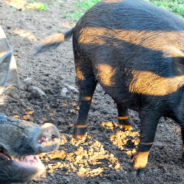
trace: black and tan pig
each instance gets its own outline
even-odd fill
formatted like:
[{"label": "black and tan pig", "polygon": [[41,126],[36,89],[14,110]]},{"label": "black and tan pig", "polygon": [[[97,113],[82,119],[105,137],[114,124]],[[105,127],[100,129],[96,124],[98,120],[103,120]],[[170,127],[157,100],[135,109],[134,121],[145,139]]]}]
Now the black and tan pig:
[{"label": "black and tan pig", "polygon": [[159,119],[163,116],[171,118],[177,122],[180,126],[182,131],[182,139],[184,142],[184,20],[170,12],[155,6],[145,1],[139,0],[104,0],[97,4],[85,13],[85,15],[79,20],[74,28],[64,34],[60,33],[46,38],[43,42],[37,49],[37,53],[45,49],[58,45],[72,36],[73,40],[73,47],[76,72],[76,76],[80,92],[79,100],[80,108],[77,122],[75,126],[74,136],[80,139],[86,136],[87,128],[87,118],[93,94],[97,83],[101,85],[105,92],[111,96],[117,104],[119,123],[126,129],[133,128],[129,121],[128,108],[138,112],[141,122],[141,129],[140,142],[137,155],[134,158],[134,168],[137,172],[137,174],[141,174],[148,162],[148,156],[153,143],[157,126]]}]

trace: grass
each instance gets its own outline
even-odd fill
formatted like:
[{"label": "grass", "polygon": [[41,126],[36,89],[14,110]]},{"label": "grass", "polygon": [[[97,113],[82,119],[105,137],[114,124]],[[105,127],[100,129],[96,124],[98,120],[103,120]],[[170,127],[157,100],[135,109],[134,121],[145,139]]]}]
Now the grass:
[{"label": "grass", "polygon": [[[183,18],[184,18],[184,0],[146,0],[156,5],[157,6],[161,7],[170,11],[174,13]],[[99,0],[85,0],[87,1],[78,0],[74,6],[74,8],[78,10],[76,13],[70,13],[65,15],[65,17],[69,17],[73,19],[74,21],[78,21],[88,9],[89,9],[97,3],[101,1]]]},{"label": "grass", "polygon": [[99,0],[90,0],[82,1],[78,0],[76,4],[74,6],[75,9],[77,9],[79,10],[75,13],[66,14],[65,17],[69,17],[76,21],[77,21],[81,18],[79,17],[82,17],[84,13],[97,3],[101,1]]},{"label": "grass", "polygon": [[41,11],[45,11],[49,9],[47,5],[48,4],[46,4],[39,2],[33,2],[29,4],[26,6],[26,9],[36,10]]},{"label": "grass", "polygon": [[86,11],[96,4],[97,3],[101,1],[99,0],[89,0],[85,1],[84,2],[82,1],[78,1],[76,5],[75,6],[76,8],[85,10]]},{"label": "grass", "polygon": [[174,13],[183,18],[184,18],[184,4],[183,0],[146,0],[152,3],[157,6],[161,7],[170,11]]}]

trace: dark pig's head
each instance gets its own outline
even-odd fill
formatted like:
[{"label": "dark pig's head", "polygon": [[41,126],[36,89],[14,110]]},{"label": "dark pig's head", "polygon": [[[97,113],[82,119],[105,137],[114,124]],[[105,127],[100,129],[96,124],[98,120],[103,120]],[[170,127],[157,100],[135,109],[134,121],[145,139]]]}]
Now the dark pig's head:
[{"label": "dark pig's head", "polygon": [[28,181],[41,175],[45,172],[45,168],[37,155],[37,154],[45,152],[49,152],[57,149],[59,145],[59,132],[57,128],[53,125],[48,123],[40,127],[36,124],[30,122],[18,120],[8,117],[1,113],[0,114],[0,183],[8,183],[23,182]]}]

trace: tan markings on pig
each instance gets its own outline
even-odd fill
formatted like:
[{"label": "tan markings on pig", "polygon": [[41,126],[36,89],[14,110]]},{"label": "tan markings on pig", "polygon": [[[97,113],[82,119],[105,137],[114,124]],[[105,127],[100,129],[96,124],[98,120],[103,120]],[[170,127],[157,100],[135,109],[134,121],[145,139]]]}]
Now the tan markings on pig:
[{"label": "tan markings on pig", "polygon": [[108,86],[112,86],[116,83],[112,80],[112,78],[115,74],[116,73],[116,69],[113,69],[110,65],[106,64],[97,64],[97,66],[96,66],[98,70],[97,77],[101,82],[103,85]]},{"label": "tan markings on pig", "polygon": [[184,144],[182,148],[182,149],[184,153]]},{"label": "tan markings on pig", "polygon": [[128,116],[119,116],[118,119],[121,120],[125,120],[129,118]]},{"label": "tan markings on pig", "polygon": [[93,28],[87,27],[89,28],[85,28],[81,30],[81,33],[79,39],[79,43],[90,44],[96,44],[101,45],[106,44],[106,41],[102,39],[98,39],[100,38],[98,37],[106,34],[105,31],[108,31],[104,28]]},{"label": "tan markings on pig", "polygon": [[85,80],[85,77],[80,69],[81,68],[76,67],[76,78],[79,80]]},{"label": "tan markings on pig", "polygon": [[87,125],[75,125],[76,128],[85,128],[89,125],[85,124]]},{"label": "tan markings on pig", "polygon": [[171,77],[163,77],[156,74],[152,72],[148,71],[140,71],[132,70],[133,78],[129,86],[129,91],[133,93],[156,96],[162,96],[170,94],[176,92],[184,83],[184,75]]},{"label": "tan markings on pig", "polygon": [[[161,30],[157,31],[145,30],[130,30],[116,29],[112,29],[93,27],[86,27],[81,30],[79,38],[79,43],[87,44],[104,45],[118,47],[122,46],[122,41],[128,42],[133,44],[142,46],[142,47],[157,51],[163,51],[163,46],[168,45],[168,43],[172,43],[173,45],[173,40],[177,40],[178,41],[174,43],[175,47],[177,44],[177,48],[182,50],[184,46],[183,43],[184,35],[184,31],[165,31]],[[116,42],[113,42],[109,43],[109,39],[111,40],[116,39]],[[182,38],[179,41],[178,38]],[[118,40],[120,40],[119,44]]]},{"label": "tan markings on pig", "polygon": [[[183,54],[179,50],[184,48],[183,42],[184,36],[184,31],[167,31],[159,30],[161,31],[141,30],[123,30],[102,28],[86,27],[81,30],[79,38],[79,43],[95,45],[104,45],[111,46],[116,47],[114,46],[122,47],[122,41],[128,42],[133,44],[142,46],[142,47],[157,51],[160,51],[163,55],[163,57],[176,57]],[[143,71],[133,70],[128,72],[132,72],[133,78],[129,87],[129,91],[135,93],[148,95],[161,96],[167,95],[177,91],[184,83],[184,75],[166,78],[149,71]],[[111,77],[116,73],[116,69],[113,69],[110,65],[106,64],[98,64],[97,66],[98,72],[97,76],[104,85],[108,86],[112,86],[114,83]],[[112,40],[113,38],[117,39],[116,43],[108,41],[108,38]],[[169,48],[168,43],[174,44],[174,47]],[[174,52],[176,55],[169,55]],[[177,40],[177,42],[173,43],[173,40]],[[175,46],[177,49],[172,50]],[[117,41],[120,40],[120,42]]]},{"label": "tan markings on pig", "polygon": [[80,100],[89,101],[91,100],[91,97],[89,96],[85,96],[87,97],[82,97],[82,99]]},{"label": "tan markings on pig", "polygon": [[154,142],[146,143],[140,142],[140,144],[145,145],[152,145],[153,143]]}]

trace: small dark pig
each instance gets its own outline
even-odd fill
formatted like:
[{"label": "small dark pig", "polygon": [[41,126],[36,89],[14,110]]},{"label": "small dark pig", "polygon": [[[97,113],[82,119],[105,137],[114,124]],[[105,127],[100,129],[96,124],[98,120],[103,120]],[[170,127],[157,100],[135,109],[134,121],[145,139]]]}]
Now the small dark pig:
[{"label": "small dark pig", "polygon": [[184,21],[172,13],[141,0],[104,0],[97,4],[88,11],[85,14],[78,22],[75,27],[65,34],[62,33],[48,37],[37,49],[37,53],[52,46],[57,46],[65,40],[73,35],[73,47],[76,71],[76,76],[80,92],[79,102],[80,106],[79,114],[77,122],[75,126],[74,136],[80,138],[86,134],[87,130],[87,118],[92,98],[97,82],[99,82],[105,92],[111,96],[117,104],[119,124],[126,129],[131,129],[132,126],[129,120],[128,112],[128,108],[138,112],[141,122],[141,127],[140,142],[137,153],[134,157],[134,168],[138,175],[142,174],[148,162],[148,156],[152,145],[154,141],[155,134],[159,119],[163,116],[171,118],[181,126],[182,138],[184,142]]},{"label": "small dark pig", "polygon": [[40,127],[40,126],[31,122],[23,121],[9,117],[1,113],[0,114],[0,184],[7,184],[12,183],[23,182],[28,181],[34,178],[40,177],[45,171],[45,168],[41,161],[37,155],[38,153],[48,152],[56,150],[59,146],[59,131],[54,125],[47,123]]}]

